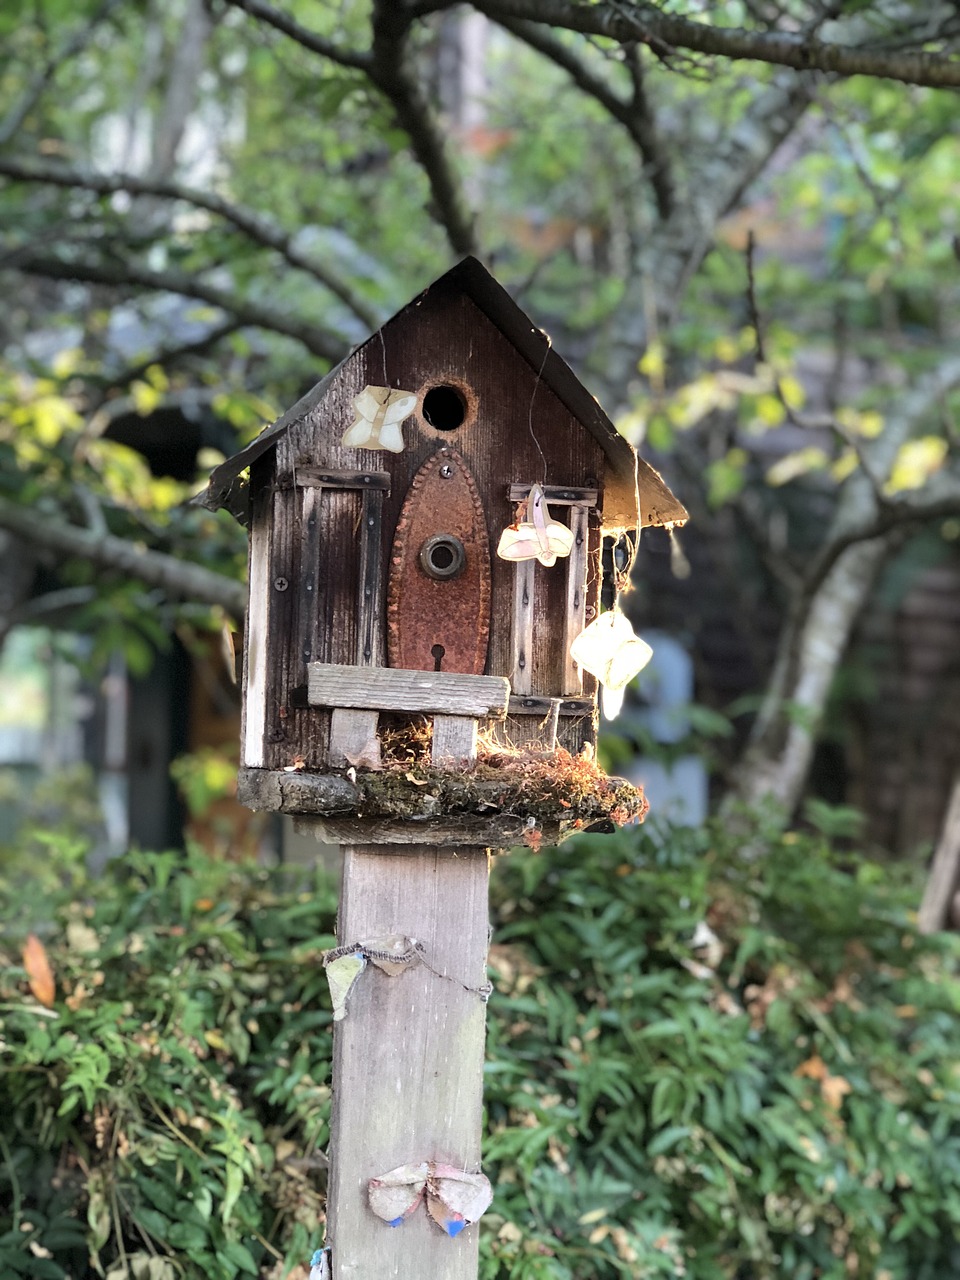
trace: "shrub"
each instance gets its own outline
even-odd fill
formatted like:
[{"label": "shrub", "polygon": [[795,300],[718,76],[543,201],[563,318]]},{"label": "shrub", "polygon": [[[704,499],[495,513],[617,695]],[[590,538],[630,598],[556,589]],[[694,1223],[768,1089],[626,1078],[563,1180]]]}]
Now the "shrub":
[{"label": "shrub", "polygon": [[[674,831],[659,844],[641,829],[500,859],[493,876],[495,993],[490,1002],[485,1169],[496,1185],[496,1201],[482,1223],[482,1280],[606,1280],[641,1277],[933,1280],[960,1269],[960,1057],[958,948],[954,938],[918,939],[910,922],[911,891],[898,874],[846,856],[841,866],[819,834],[751,832],[747,859],[738,839],[716,828]],[[323,1163],[329,1096],[330,1014],[319,952],[333,943],[334,893],[321,877],[296,885],[280,874],[169,854],[133,854],[89,883],[71,860],[66,892],[47,897],[44,921],[24,919],[22,878],[3,912],[10,922],[3,978],[0,1170],[0,1273],[56,1280],[96,1275],[122,1280],[299,1275],[323,1231]],[[50,1011],[29,995],[15,948],[31,922],[41,933],[60,988]]]}]

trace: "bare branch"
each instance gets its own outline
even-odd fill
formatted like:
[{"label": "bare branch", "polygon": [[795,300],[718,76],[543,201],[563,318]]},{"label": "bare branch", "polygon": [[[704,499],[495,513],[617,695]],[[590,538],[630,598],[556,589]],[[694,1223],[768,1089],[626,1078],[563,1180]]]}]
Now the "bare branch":
[{"label": "bare branch", "polygon": [[244,327],[237,321],[231,319],[212,329],[202,337],[191,342],[177,346],[163,349],[135,364],[129,366],[116,375],[109,377],[106,384],[110,389],[123,387],[143,377],[147,370],[155,366],[166,368],[173,366],[192,356],[205,354],[225,338]]},{"label": "bare branch", "polygon": [[227,4],[240,9],[284,34],[306,49],[340,65],[355,68],[366,72],[370,71],[371,55],[365,51],[346,49],[301,25],[287,14],[260,0],[226,0]]},{"label": "bare branch", "polygon": [[345,65],[363,70],[389,101],[401,127],[409,136],[412,150],[428,179],[439,219],[455,252],[460,255],[478,253],[473,214],[466,202],[441,129],[409,63],[407,39],[411,17],[396,0],[375,3],[372,19],[373,43],[370,53],[346,51],[305,28],[263,0],[226,0],[230,4],[240,8],[282,32],[305,48]]},{"label": "bare branch", "polygon": [[650,180],[660,217],[665,219],[672,212],[675,196],[672,180],[657,136],[655,123],[643,90],[639,67],[636,62],[630,69],[635,91],[631,97],[621,96],[572,49],[541,24],[524,20],[501,18],[499,24],[564,70],[582,91],[595,99],[616,120],[625,128],[637,148]]},{"label": "bare branch", "polygon": [[453,250],[460,255],[479,253],[473,214],[466,201],[440,126],[411,66],[407,45],[408,20],[394,0],[376,0],[373,15],[373,63],[370,74],[373,81],[390,102],[401,127],[408,134],[413,152],[427,176],[438,215]]},{"label": "bare branch", "polygon": [[212,193],[170,180],[149,180],[126,174],[109,175],[58,166],[34,164],[0,156],[0,175],[22,182],[31,182],[106,195],[122,192],[134,196],[148,196],[185,202],[223,219],[256,244],[276,252],[291,266],[308,274],[346,305],[368,329],[376,329],[382,321],[378,313],[347,284],[328,268],[296,248],[293,237],[259,212],[236,204]]},{"label": "bare branch", "polygon": [[807,33],[724,28],[666,13],[649,3],[620,4],[613,0],[590,5],[573,0],[473,0],[476,7],[498,22],[503,18],[526,19],[627,43],[640,42],[656,48],[680,48],[733,60],[753,60],[803,71],[815,70],[844,76],[863,75],[886,78],[928,87],[960,87],[960,60],[950,52],[914,52],[900,48],[883,50],[822,41]]},{"label": "bare branch", "polygon": [[0,527],[25,540],[31,547],[54,552],[63,557],[85,559],[105,568],[118,571],[162,590],[172,598],[219,606],[235,617],[242,617],[246,602],[246,590],[243,584],[198,565],[167,554],[146,549],[126,539],[112,535],[92,532],[27,509],[0,497]]},{"label": "bare branch", "polygon": [[122,287],[136,285],[152,290],[173,293],[205,302],[233,316],[239,325],[260,328],[296,339],[314,354],[333,363],[339,362],[347,352],[347,345],[342,338],[319,327],[299,320],[278,309],[238,297],[197,277],[170,270],[162,271],[120,261],[83,262],[42,255],[27,249],[15,251],[0,262],[0,266],[14,266],[25,274],[56,280],[71,280]]}]

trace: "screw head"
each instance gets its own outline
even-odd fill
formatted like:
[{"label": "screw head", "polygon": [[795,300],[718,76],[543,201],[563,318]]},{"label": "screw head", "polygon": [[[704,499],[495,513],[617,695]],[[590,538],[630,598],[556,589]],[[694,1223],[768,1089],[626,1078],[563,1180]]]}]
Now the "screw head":
[{"label": "screw head", "polygon": [[276,590],[282,592],[287,590],[289,585],[288,580],[283,577],[277,577],[274,582],[274,586]]}]

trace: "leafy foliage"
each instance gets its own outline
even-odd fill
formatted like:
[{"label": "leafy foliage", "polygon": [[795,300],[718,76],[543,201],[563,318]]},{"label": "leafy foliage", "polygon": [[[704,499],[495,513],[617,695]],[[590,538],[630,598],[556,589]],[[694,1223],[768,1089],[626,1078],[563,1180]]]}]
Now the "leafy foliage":
[{"label": "leafy foliage", "polygon": [[[920,940],[909,924],[910,891],[897,874],[848,857],[841,867],[821,834],[776,833],[757,823],[743,832],[675,830],[659,845],[640,829],[500,860],[493,874],[495,993],[490,1003],[486,1167],[497,1191],[482,1227],[482,1280],[611,1280],[623,1276],[933,1278],[957,1269],[952,1226],[960,1219],[960,1095],[956,1075],[960,953],[953,939]],[[15,857],[5,863],[3,912],[10,924],[0,993],[4,1063],[0,1080],[0,1272],[54,1280],[70,1277],[300,1277],[323,1232],[323,1148],[327,1140],[330,1016],[319,952],[332,943],[334,897],[328,883],[172,854],[131,854],[93,881],[73,841],[49,848],[43,915]],[[43,940],[58,986],[54,1008],[47,1011],[30,996],[16,950],[32,928]],[[821,829],[837,827],[826,809],[813,814]]]}]

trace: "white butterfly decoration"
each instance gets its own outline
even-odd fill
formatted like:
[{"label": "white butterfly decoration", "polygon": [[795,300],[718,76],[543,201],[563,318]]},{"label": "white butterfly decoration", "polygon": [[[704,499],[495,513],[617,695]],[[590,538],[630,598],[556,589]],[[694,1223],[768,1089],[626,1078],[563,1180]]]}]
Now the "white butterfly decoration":
[{"label": "white butterfly decoration", "polygon": [[542,486],[534,483],[525,502],[526,506],[525,514],[531,516],[533,520],[524,520],[509,526],[502,532],[497,549],[498,557],[515,562],[536,559],[545,566],[552,566],[559,557],[568,557],[572,548],[574,537],[572,530],[559,522],[551,519]]},{"label": "white butterfly decoration", "polygon": [[413,412],[417,402],[417,395],[405,391],[367,385],[352,401],[356,416],[354,421],[345,431],[342,440],[344,446],[387,450],[398,453],[405,448],[400,424]]},{"label": "white butterfly decoration", "polygon": [[428,1214],[449,1237],[455,1237],[484,1213],[491,1203],[493,1194],[489,1180],[481,1173],[470,1173],[453,1166],[427,1161],[400,1167],[368,1181],[369,1204],[373,1212],[391,1227],[398,1227],[415,1212],[425,1198]]},{"label": "white butterfly decoration", "polygon": [[571,644],[570,653],[576,664],[596,677],[601,685],[601,699],[605,719],[614,719],[622,707],[625,687],[650,661],[653,651],[645,641],[636,636],[627,618],[616,607],[601,615],[580,633]]}]

